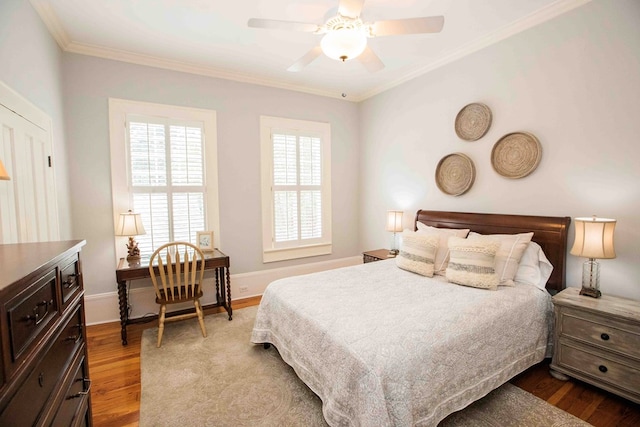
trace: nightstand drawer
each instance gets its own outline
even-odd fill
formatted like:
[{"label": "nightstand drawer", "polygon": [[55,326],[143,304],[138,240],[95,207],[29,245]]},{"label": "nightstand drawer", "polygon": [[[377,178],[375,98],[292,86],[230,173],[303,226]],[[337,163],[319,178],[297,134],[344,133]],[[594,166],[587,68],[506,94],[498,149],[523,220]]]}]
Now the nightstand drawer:
[{"label": "nightstand drawer", "polygon": [[633,327],[611,319],[605,319],[591,313],[585,313],[577,310],[566,309],[562,311],[560,335],[569,337],[596,345],[605,349],[610,350],[640,359],[640,333]]},{"label": "nightstand drawer", "polygon": [[558,360],[553,362],[563,367],[571,369],[588,375],[598,380],[599,382],[608,383],[614,386],[628,391],[632,393],[637,393],[640,388],[640,370],[629,366],[622,358],[618,359],[609,354],[592,349],[584,349],[575,347],[561,342],[558,354]]}]

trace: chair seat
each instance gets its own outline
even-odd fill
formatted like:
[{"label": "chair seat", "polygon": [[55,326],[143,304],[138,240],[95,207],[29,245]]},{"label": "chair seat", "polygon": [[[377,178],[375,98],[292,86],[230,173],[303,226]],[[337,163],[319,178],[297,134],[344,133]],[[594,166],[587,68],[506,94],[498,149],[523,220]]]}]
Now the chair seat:
[{"label": "chair seat", "polygon": [[180,286],[180,293],[178,293],[178,288],[174,287],[174,294],[173,298],[170,291],[166,296],[164,289],[159,289],[160,297],[156,296],[156,303],[161,304],[170,304],[186,302],[201,298],[203,295],[202,288],[197,288],[200,290],[193,295],[189,296],[185,286]]}]

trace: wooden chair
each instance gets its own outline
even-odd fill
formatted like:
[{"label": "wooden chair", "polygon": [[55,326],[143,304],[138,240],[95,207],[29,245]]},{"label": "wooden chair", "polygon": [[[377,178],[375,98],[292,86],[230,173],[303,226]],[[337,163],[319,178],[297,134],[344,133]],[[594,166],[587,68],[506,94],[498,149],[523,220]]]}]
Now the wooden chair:
[{"label": "wooden chair", "polygon": [[[201,286],[204,273],[204,255],[198,247],[188,242],[172,242],[159,247],[151,256],[149,266],[150,275],[156,294],[156,303],[160,304],[157,347],[160,347],[164,330],[164,321],[174,321],[189,318],[198,317],[203,336],[206,337],[206,332],[200,300],[203,294]],[[166,318],[166,308],[168,304],[184,303],[193,300],[196,312],[173,316]]]}]

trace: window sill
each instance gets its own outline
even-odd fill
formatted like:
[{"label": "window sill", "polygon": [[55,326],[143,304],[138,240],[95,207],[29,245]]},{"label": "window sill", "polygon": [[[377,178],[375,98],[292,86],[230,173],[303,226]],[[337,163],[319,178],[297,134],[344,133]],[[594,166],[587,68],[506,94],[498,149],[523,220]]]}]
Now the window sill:
[{"label": "window sill", "polygon": [[323,244],[319,244],[299,247],[278,249],[267,249],[263,250],[263,262],[267,263],[286,260],[302,258],[331,254],[332,252],[332,243],[325,243]]}]

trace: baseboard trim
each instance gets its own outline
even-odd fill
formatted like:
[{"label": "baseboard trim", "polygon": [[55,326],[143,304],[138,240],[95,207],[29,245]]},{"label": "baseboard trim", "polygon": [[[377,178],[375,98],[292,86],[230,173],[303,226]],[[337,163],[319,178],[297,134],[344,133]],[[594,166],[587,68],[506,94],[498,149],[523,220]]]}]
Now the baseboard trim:
[{"label": "baseboard trim", "polygon": [[[259,271],[235,274],[231,274],[231,289],[232,301],[262,295],[268,284],[278,279],[354,265],[362,263],[362,257],[356,256],[346,258]],[[106,293],[90,295],[85,295],[85,313],[87,325],[92,325],[120,321],[118,295],[115,291]],[[130,318],[136,318],[143,317],[148,314],[156,314],[158,307],[155,303],[155,297],[151,285],[129,289],[129,304],[132,308]],[[205,292],[205,297],[201,301],[203,305],[215,303],[215,292]],[[205,281],[205,287],[214,279],[208,277]],[[175,306],[176,311],[189,306]]]}]

